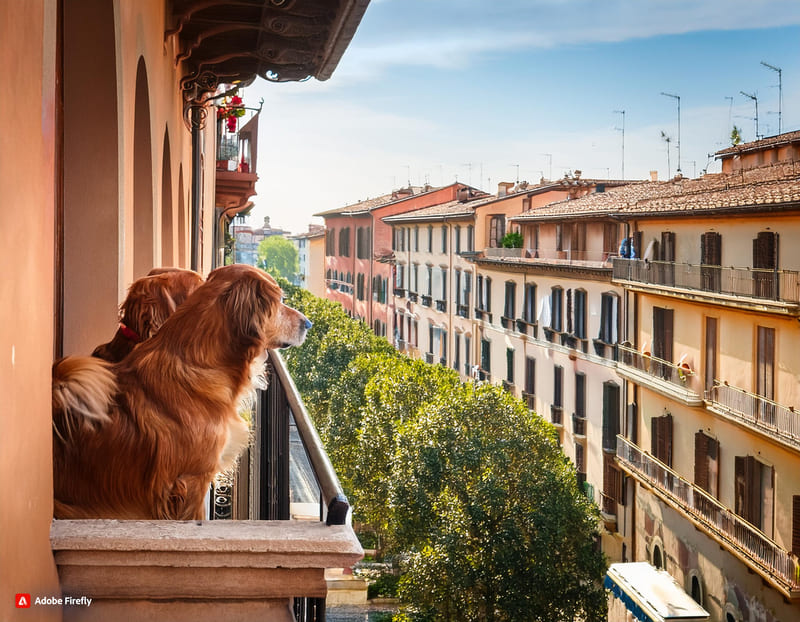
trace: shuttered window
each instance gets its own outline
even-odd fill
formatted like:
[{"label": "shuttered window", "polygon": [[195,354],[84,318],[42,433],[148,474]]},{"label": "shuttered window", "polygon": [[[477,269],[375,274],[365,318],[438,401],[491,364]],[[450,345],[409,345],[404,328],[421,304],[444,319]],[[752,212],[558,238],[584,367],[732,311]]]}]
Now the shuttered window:
[{"label": "shuttered window", "polygon": [[574,290],[574,335],[581,339],[586,339],[586,308],[587,310],[586,301],[587,295],[585,290],[579,290]]},{"label": "shuttered window", "polygon": [[705,357],[704,386],[706,391],[710,391],[717,376],[718,330],[718,318],[706,317],[705,344]]},{"label": "shuttered window", "polygon": [[616,344],[618,336],[618,318],[619,298],[616,294],[604,293],[601,299],[601,323],[599,336],[599,340],[608,344]]},{"label": "shuttered window", "polygon": [[536,316],[536,284],[526,284],[525,286],[523,318],[525,322],[534,323]]},{"label": "shuttered window", "polygon": [[661,233],[661,241],[657,258],[662,261],[675,262],[675,233],[673,232],[666,231]]},{"label": "shuttered window", "polygon": [[616,437],[619,431],[620,386],[612,382],[607,382],[603,384],[603,449],[609,451],[616,452]]},{"label": "shuttered window", "polygon": [[777,276],[775,272],[778,266],[778,233],[766,231],[757,233],[757,238],[753,240],[753,263],[754,295],[763,298],[774,298],[777,293]]},{"label": "shuttered window", "polygon": [[[653,356],[667,362],[672,362],[673,358],[673,326],[674,310],[655,307],[653,309],[653,341],[652,352]],[[652,365],[655,365],[654,371],[666,379],[671,376],[671,367],[653,360]]]},{"label": "shuttered window", "polygon": [[560,287],[554,287],[551,291],[551,327],[554,331],[561,332],[562,330],[563,300],[563,289]]},{"label": "shuttered window", "polygon": [[721,235],[716,232],[704,232],[701,237],[701,276],[703,289],[709,291],[720,291],[721,275],[720,268],[716,267],[721,265]]},{"label": "shuttered window", "polygon": [[668,413],[662,416],[652,418],[651,423],[651,453],[659,460],[668,466],[672,466],[673,425],[673,420],[672,415]]},{"label": "shuttered window", "polygon": [[740,516],[761,530],[770,538],[773,534],[774,508],[774,469],[760,462],[751,456],[735,456],[735,512]]},{"label": "shuttered window", "polygon": [[516,283],[510,281],[505,283],[505,296],[504,317],[513,319],[515,317],[516,301]]},{"label": "shuttered window", "polygon": [[603,457],[603,491],[605,496],[603,500],[603,511],[612,514],[616,513],[616,503],[622,504],[623,490],[620,473],[614,463],[614,459],[613,455],[606,453]]},{"label": "shuttered window", "polygon": [[489,246],[493,248],[502,247],[502,240],[505,234],[505,217],[501,215],[491,216],[490,223],[490,233]]},{"label": "shuttered window", "polygon": [[757,350],[756,373],[756,394],[772,400],[774,396],[774,373],[775,351],[775,330],[772,328],[758,326],[757,331]]},{"label": "shuttered window", "polygon": [[554,390],[553,405],[557,407],[563,407],[563,367],[559,366],[554,366]]},{"label": "shuttered window", "polygon": [[581,418],[586,418],[586,375],[580,372],[575,374],[575,416]]},{"label": "shuttered window", "polygon": [[514,348],[507,348],[506,355],[507,361],[507,370],[506,379],[509,384],[514,384]]},{"label": "shuttered window", "polygon": [[525,392],[531,395],[535,395],[535,374],[536,362],[533,357],[526,357],[525,368]]},{"label": "shuttered window", "polygon": [[719,442],[715,439],[707,435],[702,431],[698,431],[695,435],[695,450],[694,483],[714,497],[718,497],[719,491]]}]

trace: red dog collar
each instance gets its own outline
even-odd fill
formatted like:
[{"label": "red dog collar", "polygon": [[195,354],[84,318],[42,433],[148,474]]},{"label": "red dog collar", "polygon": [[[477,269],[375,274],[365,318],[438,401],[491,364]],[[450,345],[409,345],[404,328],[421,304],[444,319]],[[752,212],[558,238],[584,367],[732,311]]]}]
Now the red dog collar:
[{"label": "red dog collar", "polygon": [[119,329],[123,336],[130,341],[137,342],[137,343],[141,341],[140,336],[134,331],[121,322],[119,325]]}]

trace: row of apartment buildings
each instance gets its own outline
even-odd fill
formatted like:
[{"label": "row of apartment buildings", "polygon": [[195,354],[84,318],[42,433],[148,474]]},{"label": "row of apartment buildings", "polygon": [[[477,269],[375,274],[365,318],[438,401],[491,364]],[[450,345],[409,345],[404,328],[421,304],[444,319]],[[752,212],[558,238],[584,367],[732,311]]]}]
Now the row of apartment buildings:
[{"label": "row of apartment buildings", "polygon": [[[441,189],[413,188],[317,215],[325,219],[324,255],[320,235],[309,271],[324,271],[325,282],[314,292],[334,300],[410,355],[457,369],[464,377],[501,384],[556,427],[563,450],[575,464],[584,490],[600,506],[603,519],[602,546],[612,562],[645,561],[668,572],[714,619],[726,622],[800,619],[800,428],[798,378],[800,371],[800,248],[793,243],[800,234],[800,132],[792,132],[718,151],[722,173],[657,182],[582,179],[578,171],[555,182],[501,184],[495,196],[458,183]],[[521,234],[521,248],[503,248],[503,236],[512,230]]]}]

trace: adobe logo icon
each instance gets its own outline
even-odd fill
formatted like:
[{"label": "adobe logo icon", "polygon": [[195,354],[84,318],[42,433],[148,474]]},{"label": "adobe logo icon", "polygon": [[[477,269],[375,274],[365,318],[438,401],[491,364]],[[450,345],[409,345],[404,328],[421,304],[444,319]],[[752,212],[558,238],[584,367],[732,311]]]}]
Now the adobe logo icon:
[{"label": "adobe logo icon", "polygon": [[31,604],[31,599],[30,594],[15,594],[15,604],[16,608],[30,608]]}]

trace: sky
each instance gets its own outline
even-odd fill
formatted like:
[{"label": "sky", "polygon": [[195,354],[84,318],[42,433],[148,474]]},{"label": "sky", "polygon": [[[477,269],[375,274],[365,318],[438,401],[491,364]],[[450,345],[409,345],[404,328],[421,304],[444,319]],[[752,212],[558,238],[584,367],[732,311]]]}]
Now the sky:
[{"label": "sky", "polygon": [[730,145],[731,126],[737,125],[745,141],[756,139],[755,106],[760,137],[778,134],[779,116],[783,132],[800,129],[800,0],[372,0],[357,31],[330,80],[275,84],[259,79],[243,92],[248,107],[264,100],[259,130],[258,179],[250,223],[259,226],[268,215],[271,225],[299,234],[322,220],[311,215],[381,195],[410,184],[440,186],[460,181],[494,194],[500,181],[556,179],[580,169],[582,177],[622,179],[639,179],[675,176],[679,161],[682,175],[694,177],[721,170],[712,154]]}]

